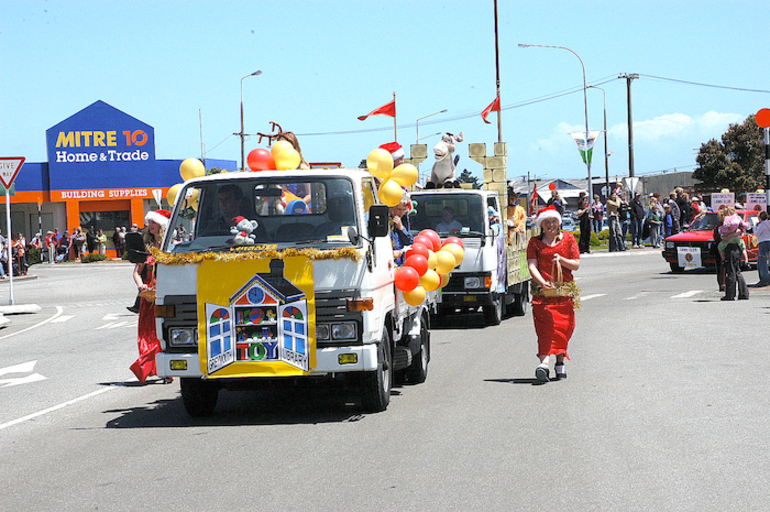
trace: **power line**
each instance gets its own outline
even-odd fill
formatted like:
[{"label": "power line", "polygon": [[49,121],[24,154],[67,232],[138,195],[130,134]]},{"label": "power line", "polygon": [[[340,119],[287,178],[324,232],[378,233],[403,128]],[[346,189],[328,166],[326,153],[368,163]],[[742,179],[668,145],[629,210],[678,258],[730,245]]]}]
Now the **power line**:
[{"label": "power line", "polygon": [[649,78],[665,81],[667,81],[689,85],[693,85],[698,86],[714,88],[746,92],[750,92],[763,93],[770,94],[770,90],[753,89],[733,87],[729,86],[724,86],[709,84],[677,79],[662,77],[651,75],[639,74],[639,76],[643,76]]}]

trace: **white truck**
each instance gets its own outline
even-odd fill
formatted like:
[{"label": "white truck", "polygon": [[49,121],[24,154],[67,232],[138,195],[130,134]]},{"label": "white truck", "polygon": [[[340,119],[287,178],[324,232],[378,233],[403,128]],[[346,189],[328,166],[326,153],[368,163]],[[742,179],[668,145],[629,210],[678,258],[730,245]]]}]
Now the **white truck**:
[{"label": "white truck", "polygon": [[394,286],[394,263],[387,206],[376,204],[377,192],[375,179],[365,170],[325,169],[318,170],[223,173],[189,180],[180,189],[161,251],[155,252],[156,276],[155,311],[157,332],[163,350],[156,357],[158,376],[179,378],[184,406],[191,417],[213,414],[220,389],[239,389],[263,379],[340,378],[358,387],[363,409],[371,413],[386,410],[396,375],[416,384],[426,380],[430,355],[429,321],[434,293],[420,306],[409,306]]},{"label": "white truck", "polygon": [[435,229],[443,239],[452,236],[460,238],[465,246],[465,255],[460,267],[452,272],[449,283],[443,288],[439,296],[438,313],[440,317],[458,312],[476,312],[481,308],[487,325],[496,325],[501,322],[504,312],[519,316],[526,313],[529,300],[529,286],[530,276],[526,260],[527,232],[508,236],[498,193],[493,191],[460,188],[429,190],[413,193],[411,197],[416,203],[416,214],[410,217],[411,229],[417,232],[423,229]]}]

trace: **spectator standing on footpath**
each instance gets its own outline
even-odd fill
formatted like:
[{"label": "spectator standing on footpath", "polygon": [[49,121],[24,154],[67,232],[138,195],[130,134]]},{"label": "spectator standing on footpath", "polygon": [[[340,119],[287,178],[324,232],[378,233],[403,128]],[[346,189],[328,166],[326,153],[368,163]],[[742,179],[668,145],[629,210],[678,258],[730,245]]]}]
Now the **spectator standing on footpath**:
[{"label": "spectator standing on footpath", "polygon": [[577,206],[577,213],[579,221],[580,235],[578,246],[579,248],[579,253],[590,253],[591,225],[591,210],[588,198],[586,192],[580,191]]},{"label": "spectator standing on footpath", "polygon": [[52,231],[47,231],[46,236],[44,240],[44,245],[43,260],[51,263],[55,263],[56,253],[56,242]]},{"label": "spectator standing on footpath", "polygon": [[749,227],[736,213],[725,217],[724,223],[719,229],[722,241],[717,245],[725,270],[725,296],[720,299],[724,301],[731,301],[735,299],[737,284],[738,300],[749,300],[749,291],[741,271],[741,261],[748,261],[748,256],[742,236]]},{"label": "spectator standing on footpath", "polygon": [[551,191],[551,196],[547,202],[547,205],[550,206],[552,205],[556,209],[560,216],[563,216],[566,203],[562,198],[558,192],[559,191],[555,189]]},{"label": "spectator standing on footpath", "polygon": [[653,248],[660,248],[660,231],[662,223],[660,212],[658,208],[658,203],[656,197],[651,197],[650,200],[649,209],[646,217],[649,222],[650,230],[650,238]]},{"label": "spectator standing on footpath", "polygon": [[689,224],[692,217],[692,210],[688,194],[683,191],[682,187],[677,187],[674,191],[676,195],[676,203],[680,211],[680,216],[679,221],[680,231],[684,230]]},{"label": "spectator standing on footpath", "polygon": [[606,203],[606,207],[608,220],[609,234],[609,252],[613,252],[625,250],[625,246],[621,241],[621,227],[619,219],[619,210],[621,203],[618,197],[617,192],[613,192]]},{"label": "spectator standing on footpath", "polygon": [[678,234],[681,230],[681,210],[678,205],[677,200],[677,192],[670,192],[669,199],[668,203],[671,209],[672,221],[672,225],[671,234],[673,235]]},{"label": "spectator standing on footpath", "polygon": [[619,196],[620,205],[618,209],[619,214],[618,215],[621,228],[621,250],[626,250],[627,248],[626,242],[629,229],[630,207],[627,201],[624,196]]},{"label": "spectator standing on footpath", "polygon": [[604,218],[603,206],[600,200],[599,195],[594,195],[594,203],[592,207],[593,229],[598,235],[602,230],[602,222]]},{"label": "spectator standing on footpath", "polygon": [[766,210],[759,213],[759,223],[754,229],[754,234],[758,243],[758,253],[757,266],[759,281],[753,287],[761,287],[770,286],[770,269],[768,265],[770,261],[770,216]]},{"label": "spectator standing on footpath", "polygon": [[111,237],[116,252],[116,256],[119,260],[122,256],[122,248],[120,236],[120,227],[116,227]]},{"label": "spectator standing on footpath", "polygon": [[2,235],[0,230],[0,278],[4,279],[7,278],[8,262],[9,261],[8,256],[9,255],[8,246],[6,239]]},{"label": "spectator standing on footpath", "polygon": [[61,237],[57,246],[57,261],[69,261],[70,257],[69,256],[71,246],[71,242],[69,232],[65,230]]},{"label": "spectator standing on footpath", "polygon": [[642,243],[643,225],[646,214],[644,207],[641,201],[641,194],[636,191],[630,205],[632,244],[632,248],[642,248]]},{"label": "spectator standing on footpath", "polygon": [[94,230],[96,229],[92,226],[85,231],[86,239],[86,247],[89,254],[92,254],[98,250],[97,237]]},{"label": "spectator standing on footpath", "polygon": [[97,247],[98,245],[98,251],[100,255],[105,256],[106,254],[106,249],[107,237],[104,233],[102,229],[99,229],[98,234],[96,237]]}]

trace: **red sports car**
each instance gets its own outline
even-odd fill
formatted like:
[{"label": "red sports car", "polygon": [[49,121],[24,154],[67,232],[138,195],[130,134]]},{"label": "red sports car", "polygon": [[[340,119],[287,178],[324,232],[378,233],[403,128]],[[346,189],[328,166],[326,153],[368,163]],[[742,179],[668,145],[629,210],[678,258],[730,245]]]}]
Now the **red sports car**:
[{"label": "red sports car", "polygon": [[[669,264],[672,272],[678,273],[682,272],[687,268],[715,267],[718,254],[713,235],[714,228],[718,225],[719,218],[717,213],[706,213],[695,220],[687,231],[669,237],[665,240],[662,256]],[[752,233],[753,229],[758,222],[758,211],[750,210],[738,210],[737,212],[750,226],[748,233],[743,236],[747,250],[750,264],[756,264],[758,251],[756,239]]]}]

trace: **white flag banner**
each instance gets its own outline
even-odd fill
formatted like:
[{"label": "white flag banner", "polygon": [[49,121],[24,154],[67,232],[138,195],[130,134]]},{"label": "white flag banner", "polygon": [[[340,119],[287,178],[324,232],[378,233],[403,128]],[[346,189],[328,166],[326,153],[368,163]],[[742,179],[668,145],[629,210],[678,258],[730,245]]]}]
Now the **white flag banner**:
[{"label": "white flag banner", "polygon": [[592,151],[598,136],[601,132],[599,131],[588,131],[588,138],[586,138],[586,132],[572,132],[570,135],[576,143],[584,163],[591,163]]}]

